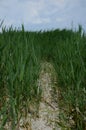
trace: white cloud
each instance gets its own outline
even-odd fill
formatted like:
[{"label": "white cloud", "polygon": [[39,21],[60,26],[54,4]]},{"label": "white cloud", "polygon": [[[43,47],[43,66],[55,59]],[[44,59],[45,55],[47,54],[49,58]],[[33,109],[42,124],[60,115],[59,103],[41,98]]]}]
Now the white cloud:
[{"label": "white cloud", "polygon": [[58,27],[56,26],[63,27],[65,25],[69,25],[70,22],[70,25],[73,20],[76,24],[80,22],[84,24],[85,24],[86,18],[84,17],[86,13],[86,1],[84,0],[50,0],[7,0],[9,1],[4,0],[0,0],[0,19],[4,19],[5,20],[4,24],[8,26],[13,25],[18,27],[19,25],[20,27],[23,22],[25,26],[28,27],[31,25],[33,25],[35,28],[35,25],[41,27],[40,25],[47,27],[46,26],[46,25],[50,27]]},{"label": "white cloud", "polygon": [[34,24],[44,24],[42,23],[46,24],[51,22],[52,21],[48,18],[38,18],[34,21],[31,22]]},{"label": "white cloud", "polygon": [[55,6],[58,6],[56,7],[60,8],[64,7],[68,0],[48,0],[48,2]]},{"label": "white cloud", "polygon": [[56,18],[56,22],[63,22],[65,20],[61,18]]},{"label": "white cloud", "polygon": [[24,22],[25,24],[29,22],[32,22],[36,20],[36,17],[38,20],[39,15],[43,5],[42,2],[42,1],[39,3],[38,3],[34,1],[35,2],[30,1],[20,2],[19,4],[18,0],[12,1],[14,0],[8,0],[8,3],[5,2],[7,1],[5,1],[1,3],[2,7],[1,9],[0,7],[0,14],[3,15],[2,17],[9,21],[11,21],[7,24],[11,23],[11,24],[22,22],[20,23]]}]

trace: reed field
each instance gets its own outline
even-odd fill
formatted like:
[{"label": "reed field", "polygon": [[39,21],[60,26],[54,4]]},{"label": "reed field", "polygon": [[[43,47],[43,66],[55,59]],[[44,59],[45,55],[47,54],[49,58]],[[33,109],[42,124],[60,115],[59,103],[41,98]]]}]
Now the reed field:
[{"label": "reed field", "polygon": [[[29,105],[32,101],[38,104],[40,101],[42,91],[37,84],[37,80],[39,79],[40,68],[41,62],[46,62],[44,61],[50,62],[53,66],[55,70],[57,78],[58,84],[56,88],[53,89],[59,89],[59,107],[61,111],[59,116],[60,122],[61,127],[62,125],[62,130],[86,130],[86,35],[81,26],[80,25],[77,31],[73,31],[72,29],[68,30],[65,29],[61,30],[58,29],[49,31],[29,32],[24,30],[24,26],[22,24],[22,30],[14,29],[12,27],[8,28],[10,29],[2,28],[2,33],[0,33],[0,130],[4,130],[5,123],[8,122],[9,119],[11,123],[11,130],[15,130],[15,125],[20,119],[23,113],[22,110],[25,112],[25,116],[27,116]],[[70,123],[72,124],[70,128],[69,129],[68,124]]]}]

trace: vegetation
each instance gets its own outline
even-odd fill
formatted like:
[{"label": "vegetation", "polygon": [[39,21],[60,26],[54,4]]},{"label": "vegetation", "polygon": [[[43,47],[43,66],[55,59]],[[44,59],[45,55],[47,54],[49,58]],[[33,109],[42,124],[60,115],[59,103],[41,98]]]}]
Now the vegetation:
[{"label": "vegetation", "polygon": [[59,30],[59,29],[51,31],[37,32],[27,32],[24,30],[24,26],[22,24],[22,30],[13,29],[11,26],[9,29],[4,28],[2,29],[2,33],[0,33],[0,121],[1,119],[0,125],[1,123],[0,129],[3,130],[6,123],[10,119],[11,123],[12,130],[14,130],[16,122],[18,122],[22,115],[22,110],[26,111],[25,112],[25,115],[27,115],[28,110],[30,102],[36,102],[38,103],[40,101],[41,93],[39,86],[37,86],[37,79],[39,78],[40,66],[41,61],[48,61],[52,63],[55,69],[57,74],[57,78],[61,95],[61,99],[63,103],[60,104],[61,109],[64,111],[60,117],[61,121],[65,120],[66,124],[66,125],[63,126],[68,129],[67,123],[68,124],[70,120],[71,117],[73,119],[74,123],[70,128],[72,130],[85,130],[86,126],[85,122],[86,120],[86,36],[84,32],[82,32],[82,28],[80,25],[78,30],[77,31],[69,30],[63,29],[65,30]]}]

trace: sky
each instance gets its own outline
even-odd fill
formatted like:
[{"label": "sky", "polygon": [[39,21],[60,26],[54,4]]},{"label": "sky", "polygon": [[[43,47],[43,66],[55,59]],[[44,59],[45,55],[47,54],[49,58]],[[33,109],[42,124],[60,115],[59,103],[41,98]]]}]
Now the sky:
[{"label": "sky", "polygon": [[3,26],[10,27],[11,25],[14,27],[21,28],[21,24],[24,24],[25,29],[28,30],[36,31],[37,30],[48,30],[60,28],[60,29],[67,28],[77,28],[79,24],[86,30],[86,0],[0,0],[0,23],[3,19],[4,21]]}]

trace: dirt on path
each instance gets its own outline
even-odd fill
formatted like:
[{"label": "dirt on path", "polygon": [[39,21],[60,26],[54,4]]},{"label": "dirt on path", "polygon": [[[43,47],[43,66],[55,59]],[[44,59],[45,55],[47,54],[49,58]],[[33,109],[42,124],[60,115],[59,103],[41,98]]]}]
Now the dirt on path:
[{"label": "dirt on path", "polygon": [[41,66],[41,70],[38,82],[38,86],[42,89],[42,99],[40,103],[39,110],[39,118],[33,119],[31,119],[31,129],[34,130],[60,130],[62,129],[58,126],[57,122],[59,121],[59,114],[58,99],[58,91],[54,93],[54,90],[56,82],[57,82],[56,79],[55,71],[53,67],[50,63],[46,62],[44,63],[42,63]]}]

